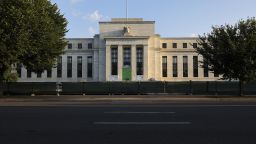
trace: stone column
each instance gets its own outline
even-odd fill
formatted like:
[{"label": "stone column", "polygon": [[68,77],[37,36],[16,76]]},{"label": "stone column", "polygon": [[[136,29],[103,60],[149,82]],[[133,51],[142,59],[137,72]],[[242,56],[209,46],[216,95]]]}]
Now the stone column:
[{"label": "stone column", "polygon": [[72,80],[70,81],[74,82],[78,82],[77,79],[78,81],[77,72],[77,59],[78,55],[74,55],[73,57],[72,55]]},{"label": "stone column", "polygon": [[136,81],[137,79],[137,73],[136,62],[137,58],[136,51],[136,45],[132,45],[131,50],[131,65],[132,77],[132,81]]},{"label": "stone column", "polygon": [[122,45],[118,45],[118,80],[121,81],[122,81],[122,75],[123,61],[123,49]]},{"label": "stone column", "polygon": [[106,45],[106,81],[107,81],[111,80],[109,79],[111,74],[111,46],[110,45]]},{"label": "stone column", "polygon": [[200,54],[198,57],[198,70],[199,74],[198,72],[198,78],[202,79],[203,77],[204,79],[204,68],[202,68],[203,64],[199,61],[203,61],[203,58]]},{"label": "stone column", "polygon": [[183,55],[177,55],[177,59],[178,71],[178,78],[179,80],[183,79]]},{"label": "stone column", "polygon": [[59,79],[62,81],[67,80],[67,56],[69,55],[63,55],[62,58],[62,77]]},{"label": "stone column", "polygon": [[93,51],[93,56],[94,54],[93,59],[94,62],[93,63],[94,67],[93,65],[94,72],[93,74],[94,76],[94,81],[99,81],[99,66],[98,68],[99,64],[99,63],[98,59],[99,61],[99,56],[98,51]]},{"label": "stone column", "polygon": [[193,79],[193,55],[188,55],[188,78],[189,80]]},{"label": "stone column", "polygon": [[148,69],[149,65],[148,62],[149,64],[148,57],[149,54],[148,45],[144,45],[144,58],[143,56],[144,60],[144,76],[143,76],[145,81],[147,81],[149,79],[148,76]]}]

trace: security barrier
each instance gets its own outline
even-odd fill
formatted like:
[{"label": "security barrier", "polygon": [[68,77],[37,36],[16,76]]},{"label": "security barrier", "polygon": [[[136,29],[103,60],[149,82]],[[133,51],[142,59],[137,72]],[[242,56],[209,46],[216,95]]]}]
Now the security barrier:
[{"label": "security barrier", "polygon": [[[38,82],[34,83],[30,82],[23,83],[19,82],[15,83],[4,83],[2,87],[3,91],[5,95],[29,95],[33,94],[38,95],[56,95],[57,91],[61,95],[135,95],[139,94],[141,95],[158,94],[181,95],[239,95],[239,82],[235,81],[189,81],[184,82],[92,82],[74,83],[70,83],[66,82],[62,83],[46,82],[42,83]],[[244,95],[256,95],[256,82],[252,82],[244,84]]]}]

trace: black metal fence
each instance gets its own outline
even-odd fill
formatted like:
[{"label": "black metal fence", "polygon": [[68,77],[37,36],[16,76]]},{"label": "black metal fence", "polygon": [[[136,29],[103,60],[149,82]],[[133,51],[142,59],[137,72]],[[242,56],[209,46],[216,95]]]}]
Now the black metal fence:
[{"label": "black metal fence", "polygon": [[[139,94],[143,95],[152,94],[157,94],[190,95],[239,95],[239,82],[219,81],[203,81],[205,82],[197,81],[188,81],[186,82],[95,82],[73,83],[61,83],[62,90],[59,94],[66,95],[84,95],[82,94],[91,95],[135,95]],[[42,83],[38,82],[34,83],[27,82],[25,83],[4,83],[3,88],[4,94],[9,95],[29,95],[33,94],[40,95],[55,95],[57,87],[56,88],[56,83],[52,83],[46,82]],[[256,95],[256,82],[251,82],[244,85],[244,95]]]}]

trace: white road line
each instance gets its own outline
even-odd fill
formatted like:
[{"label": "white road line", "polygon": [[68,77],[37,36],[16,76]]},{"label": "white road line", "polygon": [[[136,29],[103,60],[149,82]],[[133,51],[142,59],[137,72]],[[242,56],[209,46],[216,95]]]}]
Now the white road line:
[{"label": "white road line", "polygon": [[92,124],[97,125],[188,125],[192,123],[190,122],[95,122]]},{"label": "white road line", "polygon": [[175,112],[124,112],[119,111],[115,112],[103,112],[106,114],[175,114]]}]

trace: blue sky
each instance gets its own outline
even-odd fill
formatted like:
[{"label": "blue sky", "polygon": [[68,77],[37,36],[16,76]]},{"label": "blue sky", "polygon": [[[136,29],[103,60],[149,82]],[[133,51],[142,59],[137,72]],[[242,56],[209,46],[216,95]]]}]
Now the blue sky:
[{"label": "blue sky", "polygon": [[[225,24],[235,24],[238,20],[256,16],[256,0],[128,0],[128,17],[133,18],[144,18],[144,20],[151,20],[156,21],[156,33],[161,35],[163,37],[188,37],[209,32],[211,31],[211,26]],[[52,2],[57,4],[61,11],[69,21],[68,27],[69,31],[66,36],[68,38],[78,38],[93,37],[94,34],[98,33],[98,22],[110,20],[112,18],[116,18],[125,17],[125,0],[51,0]]]}]

